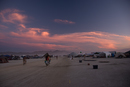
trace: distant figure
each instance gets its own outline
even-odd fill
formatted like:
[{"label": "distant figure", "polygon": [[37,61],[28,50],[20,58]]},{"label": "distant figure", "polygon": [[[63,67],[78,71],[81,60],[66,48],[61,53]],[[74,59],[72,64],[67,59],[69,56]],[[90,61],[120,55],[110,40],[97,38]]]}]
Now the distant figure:
[{"label": "distant figure", "polygon": [[56,59],[58,59],[58,56],[56,56]]},{"label": "distant figure", "polygon": [[51,59],[48,53],[47,53],[43,56],[45,56],[45,63],[47,67],[50,63]]},{"label": "distant figure", "polygon": [[73,57],[72,55],[72,59],[73,61]]},{"label": "distant figure", "polygon": [[72,57],[71,55],[70,60],[73,60],[73,56]]},{"label": "distant figure", "polygon": [[23,60],[23,65],[27,64],[26,63],[26,57],[24,55]]},{"label": "distant figure", "polygon": [[86,57],[84,54],[84,59],[85,61],[85,57]]}]

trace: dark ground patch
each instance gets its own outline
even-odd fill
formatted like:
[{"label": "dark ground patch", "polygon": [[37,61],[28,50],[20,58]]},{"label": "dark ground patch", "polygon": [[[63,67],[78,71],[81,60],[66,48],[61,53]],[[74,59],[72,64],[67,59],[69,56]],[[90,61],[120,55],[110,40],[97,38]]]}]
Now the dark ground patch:
[{"label": "dark ground patch", "polygon": [[86,61],[98,61],[96,60],[83,60]]},{"label": "dark ground patch", "polygon": [[109,61],[99,61],[99,63],[109,63]]}]

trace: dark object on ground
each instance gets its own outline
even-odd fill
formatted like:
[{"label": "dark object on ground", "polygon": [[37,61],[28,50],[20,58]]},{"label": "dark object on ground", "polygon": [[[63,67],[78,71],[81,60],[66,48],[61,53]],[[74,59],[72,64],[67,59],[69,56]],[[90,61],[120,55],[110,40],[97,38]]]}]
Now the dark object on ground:
[{"label": "dark object on ground", "polygon": [[86,61],[97,61],[95,60],[83,60]]},{"label": "dark object on ground", "polygon": [[8,58],[3,56],[1,56],[0,59],[0,63],[8,63]]},{"label": "dark object on ground", "polygon": [[79,63],[82,63],[82,60],[79,60]]},{"label": "dark object on ground", "polygon": [[93,69],[98,69],[98,65],[93,65]]},{"label": "dark object on ground", "polygon": [[109,63],[109,61],[98,61],[101,63]]},{"label": "dark object on ground", "polygon": [[90,63],[87,64],[90,65]]}]

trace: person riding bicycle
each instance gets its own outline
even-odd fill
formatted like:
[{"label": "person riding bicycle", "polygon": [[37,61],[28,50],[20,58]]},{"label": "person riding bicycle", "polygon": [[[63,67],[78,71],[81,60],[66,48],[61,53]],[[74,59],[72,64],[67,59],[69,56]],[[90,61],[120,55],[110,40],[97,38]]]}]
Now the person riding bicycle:
[{"label": "person riding bicycle", "polygon": [[50,60],[50,56],[47,52],[44,56],[45,56],[45,63],[47,67],[50,63],[51,59]]}]

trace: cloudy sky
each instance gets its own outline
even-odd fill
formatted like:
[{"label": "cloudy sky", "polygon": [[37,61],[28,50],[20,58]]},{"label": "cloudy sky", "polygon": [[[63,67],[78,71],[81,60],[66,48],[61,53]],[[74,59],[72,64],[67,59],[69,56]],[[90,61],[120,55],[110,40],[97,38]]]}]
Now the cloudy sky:
[{"label": "cloudy sky", "polygon": [[13,51],[17,52],[24,51],[30,51],[53,50],[58,50],[79,51],[87,52],[100,51],[108,51],[119,50],[130,49],[130,1],[128,0],[0,0],[0,51]]}]

